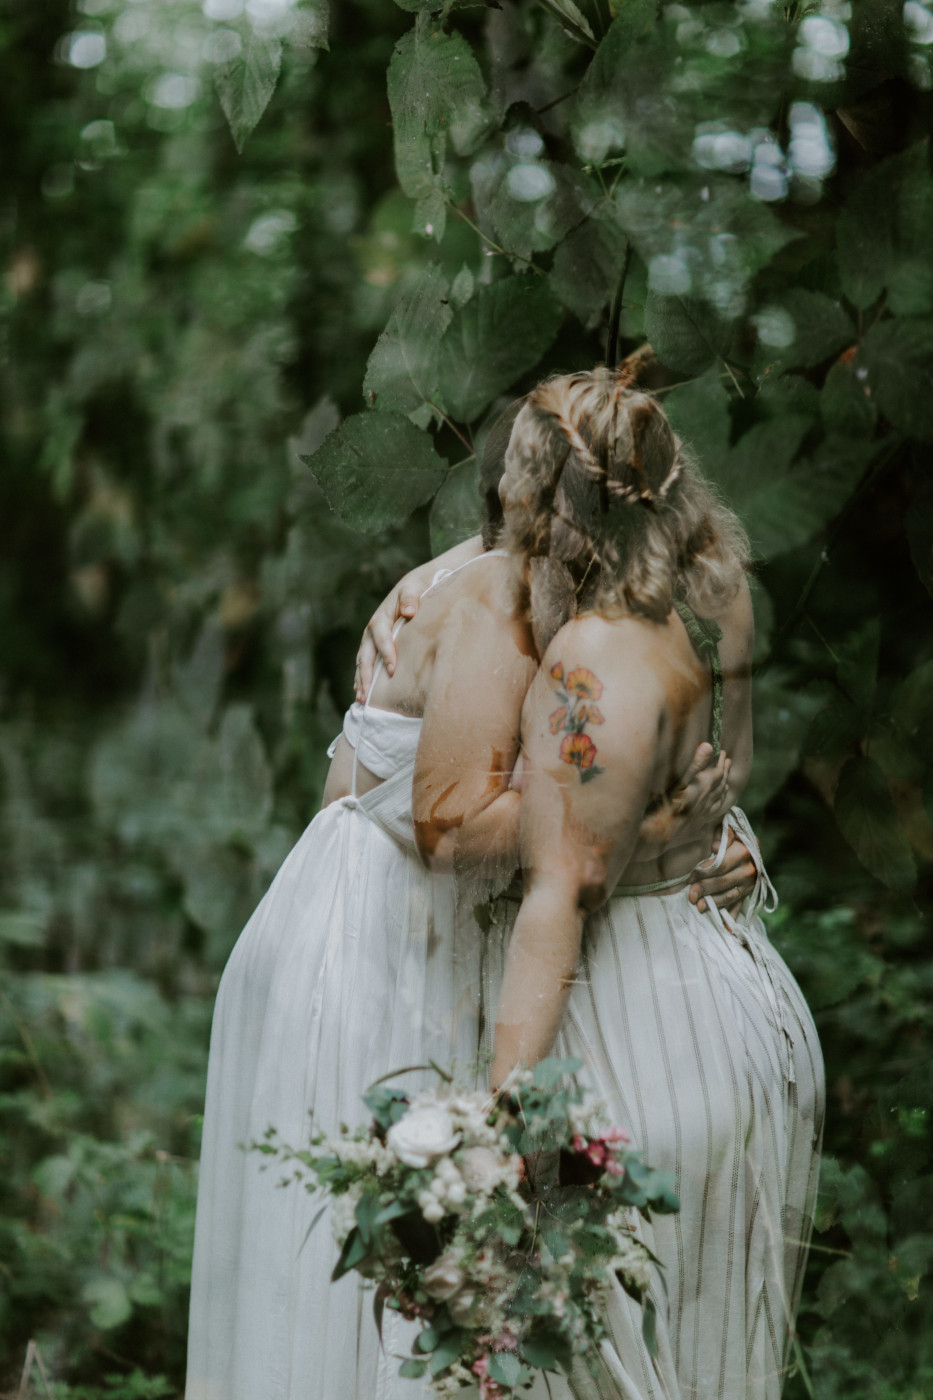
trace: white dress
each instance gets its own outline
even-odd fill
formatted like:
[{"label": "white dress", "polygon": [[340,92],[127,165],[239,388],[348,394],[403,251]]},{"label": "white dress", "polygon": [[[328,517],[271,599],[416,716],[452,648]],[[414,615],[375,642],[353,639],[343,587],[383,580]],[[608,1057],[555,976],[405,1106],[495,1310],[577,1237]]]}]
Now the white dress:
[{"label": "white dress", "polygon": [[[353,1275],[329,1282],[337,1253],[326,1219],[305,1239],[318,1202],[295,1185],[280,1190],[281,1168],[260,1169],[267,1159],[237,1146],[260,1138],[271,1124],[291,1146],[306,1146],[312,1107],[315,1124],[327,1132],[366,1121],[361,1095],[377,1077],[433,1059],[474,1071],[480,1047],[479,1001],[481,940],[471,921],[455,920],[453,881],[428,873],[415,851],[411,811],[412,779],[421,720],[357,704],[345,715],[344,732],[361,763],[384,782],[370,792],[335,802],[316,815],[293,849],[234,947],[220,983],[212,1026],[193,1260],[186,1400],[372,1400],[412,1389],[397,1379],[398,1361],[382,1353],[372,1315],[372,1293]],[[409,1076],[400,1083],[435,1082],[429,1076]]]},{"label": "white dress", "polygon": [[[212,1030],[195,1240],[186,1400],[422,1400],[423,1384],[398,1380],[396,1353],[406,1350],[411,1328],[387,1312],[384,1353],[372,1317],[372,1293],[353,1275],[329,1282],[336,1253],[326,1219],[306,1238],[317,1202],[295,1185],[279,1190],[280,1171],[236,1146],[260,1138],[271,1123],[292,1146],[307,1141],[309,1107],[323,1130],[363,1121],[362,1092],[378,1077],[429,1058],[473,1073],[489,1046],[515,901],[498,899],[491,931],[485,939],[450,879],[429,875],[416,854],[412,829],[412,778],[421,720],[356,705],[345,716],[344,734],[382,785],[324,808],[305,830],[235,946],[220,984]],[[771,889],[759,859],[759,885],[739,922],[697,912],[684,890],[645,894],[620,890],[586,925],[580,969],[555,1052],[583,1057],[587,1082],[654,1165],[674,1172],[683,1209],[642,1229],[664,1266],[652,1285],[659,1316],[656,1360],[641,1341],[641,1311],[618,1288],[610,1301],[602,1372],[536,1382],[531,1400],[778,1400],[813,1213],[823,1109],[822,1067],[815,1027],[793,977],[769,943],[757,911]],[[728,817],[757,856],[755,838],[737,809]]]}]

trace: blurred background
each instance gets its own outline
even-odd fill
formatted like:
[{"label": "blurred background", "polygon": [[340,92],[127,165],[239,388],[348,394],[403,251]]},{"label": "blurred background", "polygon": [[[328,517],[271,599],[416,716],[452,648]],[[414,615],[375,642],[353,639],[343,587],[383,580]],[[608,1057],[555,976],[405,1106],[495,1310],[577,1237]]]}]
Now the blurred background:
[{"label": "blurred background", "polygon": [[[654,377],[681,432],[721,446],[735,481],[754,464],[778,492],[758,497],[758,764],[748,803],[783,902],[770,927],[814,1007],[826,1051],[831,1101],[823,1189],[789,1395],[817,1400],[926,1400],[933,1395],[933,1178],[929,882],[933,857],[930,422],[929,88],[916,66],[933,37],[930,11],[884,4],[864,5],[857,94],[832,87],[849,4],[804,44],[802,7],[773,8],[782,32],[757,55],[775,130],[798,164],[737,153],[728,122],[698,130],[710,99],[748,102],[747,77],[719,81],[755,6],[698,6],[709,89],[698,88],[685,143],[700,181],[749,180],[760,209],[784,199],[807,252],[788,256],[755,225],[738,230],[759,250],[714,306],[719,318],[747,318],[712,370],[669,319],[684,288],[676,258],[640,244],[614,299],[623,259],[604,223],[528,224],[528,208],[555,189],[529,175],[541,150],[572,149],[554,101],[583,81],[594,47],[610,17],[603,6],[512,4],[455,16],[489,83],[492,118],[459,147],[442,228],[398,185],[385,72],[420,3],[350,0],[325,8],[274,0],[6,0],[0,13],[0,247],[3,263],[0,433],[0,1394],[135,1400],[180,1394],[202,1097],[213,992],[236,935],[319,801],[329,742],[349,701],[357,639],[375,604],[407,568],[476,528],[474,448],[507,387],[603,360],[617,300],[620,355],[650,337],[670,350]],[[305,461],[346,417],[363,413],[366,363],[392,312],[439,270],[459,304],[516,266],[552,278],[554,330],[470,412],[407,412],[446,453],[440,494],[363,534],[335,512]],[[922,152],[906,222],[865,233],[835,268],[837,216],[889,203],[860,182],[908,149]],[[612,137],[590,133],[573,178],[606,186],[621,172]],[[786,77],[794,48],[812,53],[793,78],[831,93],[789,125]],[[850,483],[801,520],[792,490],[834,472],[840,460]],[[895,313],[910,322],[907,349],[865,341],[874,320]],[[852,395],[860,356],[884,379],[886,404]],[[852,277],[885,248],[876,296],[856,297]],[[787,306],[821,333],[794,359]],[[485,139],[512,161],[506,208]],[[732,264],[713,239],[710,268]],[[887,266],[912,266],[910,286]],[[860,459],[854,436],[878,448]]]}]

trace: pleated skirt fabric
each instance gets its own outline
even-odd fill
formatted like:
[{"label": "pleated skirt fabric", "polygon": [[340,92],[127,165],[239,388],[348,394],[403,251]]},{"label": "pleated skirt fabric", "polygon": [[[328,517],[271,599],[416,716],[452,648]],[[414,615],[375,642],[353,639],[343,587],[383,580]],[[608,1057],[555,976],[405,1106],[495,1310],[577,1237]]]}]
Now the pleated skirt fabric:
[{"label": "pleated skirt fabric", "polygon": [[[352,1276],[330,1283],[336,1252],[326,1218],[308,1235],[318,1202],[295,1185],[281,1189],[282,1169],[237,1146],[260,1138],[270,1124],[295,1147],[308,1141],[310,1107],[324,1132],[364,1121],[361,1093],[379,1076],[433,1058],[481,1080],[516,902],[497,900],[492,930],[484,937],[450,881],[428,875],[410,843],[410,777],[399,776],[362,798],[334,804],[316,817],[289,856],[232,953],[219,990],[212,1032],[196,1227],[186,1400],[421,1400],[423,1385],[397,1378],[398,1353],[410,1344],[411,1327],[387,1313],[384,1351],[372,1318],[372,1291]],[[651,1164],[673,1172],[682,1210],[639,1227],[662,1263],[652,1289],[659,1316],[657,1358],[641,1339],[641,1310],[618,1288],[611,1297],[600,1372],[537,1382],[530,1400],[777,1400],[784,1376],[812,1218],[823,1115],[822,1065],[815,1028],[800,991],[756,917],[728,926],[696,911],[683,893],[615,898],[587,922],[583,956],[555,1053],[583,1058],[585,1081]],[[410,1087],[434,1076],[409,1075]]]},{"label": "pleated skirt fabric", "polygon": [[[824,1112],[823,1068],[816,1028],[799,988],[756,917],[734,924],[699,913],[684,891],[613,899],[587,922],[582,960],[555,1053],[583,1059],[585,1082],[651,1165],[673,1173],[681,1212],[640,1223],[639,1233],[664,1265],[654,1272],[652,1295],[658,1311],[658,1357],[652,1357],[641,1336],[641,1309],[617,1287],[606,1315],[610,1335],[596,1379],[578,1368],[568,1386],[550,1381],[554,1400],[570,1395],[576,1400],[778,1400],[785,1379],[814,1210]],[[494,1000],[516,905],[500,900],[495,936],[487,945],[486,998]]]},{"label": "pleated skirt fabric", "polygon": [[[308,1235],[319,1202],[295,1184],[282,1188],[283,1168],[242,1145],[261,1139],[270,1125],[293,1147],[307,1146],[313,1109],[315,1127],[334,1134],[342,1121],[354,1127],[367,1119],[361,1096],[375,1078],[435,1056],[441,1063],[476,1061],[480,962],[476,939],[461,958],[453,928],[452,886],[427,874],[409,841],[411,773],[362,797],[335,803],[316,816],[290,854],[231,954],[218,991],[211,1036],[192,1274],[186,1400],[371,1400],[393,1392],[398,1362],[382,1353],[372,1315],[372,1293],[352,1274],[335,1285],[329,1279],[337,1255],[327,1217]],[[398,1081],[412,1087],[435,1076],[410,1075]]]}]

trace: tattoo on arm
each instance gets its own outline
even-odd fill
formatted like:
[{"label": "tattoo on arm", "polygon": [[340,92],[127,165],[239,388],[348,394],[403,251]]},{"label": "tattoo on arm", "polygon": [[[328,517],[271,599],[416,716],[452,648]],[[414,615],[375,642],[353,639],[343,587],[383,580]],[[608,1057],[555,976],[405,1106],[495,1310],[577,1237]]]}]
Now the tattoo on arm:
[{"label": "tattoo on arm", "polygon": [[550,675],[561,704],[549,717],[550,730],[553,735],[563,734],[558,754],[562,761],[577,768],[581,782],[585,783],[600,775],[605,770],[596,764],[597,747],[590,735],[585,732],[586,726],[604,724],[605,718],[595,703],[602,695],[603,685],[592,670],[580,666],[566,671],[562,663],[558,662],[551,668]]}]

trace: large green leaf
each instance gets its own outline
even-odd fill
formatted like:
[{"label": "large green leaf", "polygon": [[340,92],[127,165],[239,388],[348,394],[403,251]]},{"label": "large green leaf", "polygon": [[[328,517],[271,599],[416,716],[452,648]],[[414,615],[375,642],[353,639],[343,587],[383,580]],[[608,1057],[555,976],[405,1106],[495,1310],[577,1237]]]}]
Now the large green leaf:
[{"label": "large green leaf", "polygon": [[728,455],[730,431],[729,400],[721,379],[721,370],[712,368],[698,378],[676,386],[664,398],[665,411],[676,433],[697,455],[703,475],[711,476],[715,473],[716,465]]},{"label": "large green leaf", "polygon": [[882,770],[872,759],[859,756],[849,760],[843,768],[835,795],[834,806],[837,822],[844,836],[867,869],[889,887],[904,892],[912,888],[916,880],[916,869],[911,848],[897,814]]},{"label": "large green leaf", "polygon": [[305,460],[333,509],[346,523],[361,531],[376,532],[404,518],[433,495],[444,480],[445,460],[438,455],[430,437],[399,413],[374,411],[351,416],[326,438],[319,450]]},{"label": "large green leaf", "polygon": [[441,339],[451,319],[448,282],[438,265],[430,264],[419,276],[415,284],[396,306],[369,359],[364,382],[364,393],[371,406],[409,414],[435,399],[437,392],[438,352]]},{"label": "large green leaf", "polygon": [[571,115],[571,128],[575,146],[582,160],[598,166],[614,151],[624,146],[630,118],[628,95],[629,84],[624,81],[634,46],[652,30],[658,16],[654,0],[629,0],[620,9],[600,43],[573,104]]},{"label": "large green leaf", "polygon": [[256,127],[274,92],[281,65],[282,45],[276,37],[262,36],[252,33],[243,52],[228,62],[220,65],[216,71],[215,80],[222,108],[227,118],[237,150],[242,153],[246,139]]},{"label": "large green leaf", "polygon": [[582,225],[596,204],[598,193],[581,173],[567,166],[538,159],[525,159],[498,154],[476,161],[470,172],[476,206],[482,221],[490,223],[503,248],[517,257],[528,260],[533,253],[549,250],[573,228]]},{"label": "large green leaf", "polygon": [[933,320],[898,317],[879,322],[870,328],[859,351],[855,374],[862,380],[867,370],[866,387],[870,389],[882,413],[904,434],[933,443]]},{"label": "large green leaf", "polygon": [[868,376],[857,377],[853,363],[847,360],[840,360],[832,365],[826,377],[820,397],[820,408],[824,426],[829,434],[864,439],[873,434],[877,418],[877,406],[865,381]]},{"label": "large green leaf", "polygon": [[731,329],[709,305],[686,297],[661,295],[651,291],[645,303],[645,332],[660,361],[670,368],[688,374],[700,374],[724,355],[729,345]]},{"label": "large green leaf", "polygon": [[619,223],[648,267],[650,284],[658,292],[705,299],[727,319],[741,313],[749,282],[794,235],[767,205],[748,197],[743,185],[726,176],[706,174],[655,178],[626,178],[621,180],[613,202]]},{"label": "large green leaf", "polygon": [[768,304],[764,324],[776,325],[783,332],[779,346],[760,344],[759,354],[766,363],[781,369],[791,367],[807,368],[820,364],[854,342],[855,329],[847,313],[840,303],[820,293],[792,287]]},{"label": "large green leaf", "polygon": [[458,310],[441,343],[440,383],[445,405],[454,418],[468,422],[476,418],[496,395],[509,388],[519,376],[533,368],[556,337],[561,314],[545,279],[524,275],[506,278],[487,286],[479,287],[471,301]]},{"label": "large green leaf", "polygon": [[439,241],[443,235],[446,217],[446,188],[443,175],[448,139],[459,154],[470,153],[484,136],[490,121],[483,78],[469,43],[458,33],[448,33],[421,16],[416,24],[396,45],[388,70],[388,94],[393,120],[395,159],[399,183],[406,194],[416,201],[415,230],[431,234]]},{"label": "large green leaf", "polygon": [[933,312],[933,240],[929,237],[933,221],[933,181],[930,176],[927,146],[925,141],[896,156],[887,159],[866,174],[847,201],[838,221],[838,260],[845,295],[856,307],[866,308],[878,299],[885,288],[889,290],[889,305],[896,314],[916,315]]},{"label": "large green leaf", "polygon": [[604,308],[613,296],[621,274],[627,246],[625,238],[614,221],[606,217],[597,210],[570,232],[555,251],[550,276],[551,284],[560,300],[584,322]]},{"label": "large green leaf", "polygon": [[741,798],[742,805],[752,814],[762,811],[797,766],[811,722],[820,702],[817,694],[801,688],[792,673],[773,667],[756,679],[753,686],[754,760],[751,776]]},{"label": "large green leaf", "polygon": [[[734,502],[748,527],[756,552],[763,558],[774,558],[806,542],[838,514],[860,481],[866,469],[879,450],[876,444],[827,441],[811,455],[793,464],[785,474],[760,470],[748,493]],[[786,432],[799,431],[801,424],[786,419]],[[776,432],[775,437],[789,445],[784,434]]]},{"label": "large green leaf", "polygon": [[433,501],[429,521],[432,553],[436,556],[457,544],[479,533],[482,523],[482,513],[479,486],[478,466],[475,457],[452,469]]}]

